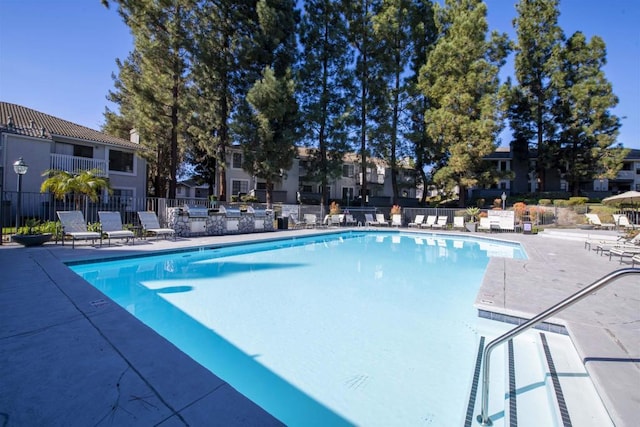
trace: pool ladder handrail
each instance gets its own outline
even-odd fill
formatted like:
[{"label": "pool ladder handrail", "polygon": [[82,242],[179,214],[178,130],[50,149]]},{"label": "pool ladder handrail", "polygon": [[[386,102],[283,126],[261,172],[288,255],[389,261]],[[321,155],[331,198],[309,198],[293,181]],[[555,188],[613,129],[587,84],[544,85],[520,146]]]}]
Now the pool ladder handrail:
[{"label": "pool ladder handrail", "polygon": [[481,408],[481,413],[477,416],[477,420],[480,425],[491,427],[492,423],[488,413],[489,378],[490,370],[490,358],[492,350],[496,347],[511,339],[550,317],[576,303],[599,289],[624,276],[631,274],[640,274],[640,268],[624,268],[612,272],[604,276],[590,285],[575,293],[539,314],[533,318],[493,340],[486,346],[483,352],[482,393]]}]

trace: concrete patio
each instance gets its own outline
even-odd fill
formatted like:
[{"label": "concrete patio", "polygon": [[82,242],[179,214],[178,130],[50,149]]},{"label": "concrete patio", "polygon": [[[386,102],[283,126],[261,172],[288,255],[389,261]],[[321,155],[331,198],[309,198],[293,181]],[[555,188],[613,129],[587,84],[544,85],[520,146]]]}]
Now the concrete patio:
[{"label": "concrete patio", "polygon": [[[41,425],[225,425],[277,425],[281,423],[136,319],[68,269],[63,262],[75,260],[98,259],[155,251],[296,236],[333,230],[290,230],[270,233],[171,240],[139,240],[133,247],[121,245],[97,248],[81,243],[75,247],[50,244],[34,248],[23,248],[13,244],[0,246],[0,426]],[[635,426],[640,416],[640,277],[635,275],[621,279],[559,315],[556,321],[565,324],[616,426]],[[584,232],[569,231],[562,233],[477,235],[522,242],[529,260],[492,258],[477,300],[477,307],[522,317],[532,316],[612,271],[629,266],[584,249]],[[590,231],[604,239],[616,238],[612,232]]]}]

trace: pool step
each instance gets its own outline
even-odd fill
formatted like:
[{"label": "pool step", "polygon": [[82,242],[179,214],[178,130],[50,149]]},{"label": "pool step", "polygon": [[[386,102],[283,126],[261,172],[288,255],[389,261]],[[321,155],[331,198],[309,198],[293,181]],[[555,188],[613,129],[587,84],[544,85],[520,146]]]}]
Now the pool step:
[{"label": "pool step", "polygon": [[[521,335],[505,344],[503,349],[497,348],[492,354],[491,362],[492,366],[490,382],[489,413],[493,426],[525,427],[532,426],[614,426],[611,421],[589,377],[568,336],[551,333],[544,333],[534,330]],[[473,411],[468,410],[465,425],[469,427],[479,425],[476,417],[480,412],[481,389],[478,385],[477,398],[471,405],[475,406]],[[469,413],[474,412],[471,423]],[[483,346],[489,342],[485,338]]]}]

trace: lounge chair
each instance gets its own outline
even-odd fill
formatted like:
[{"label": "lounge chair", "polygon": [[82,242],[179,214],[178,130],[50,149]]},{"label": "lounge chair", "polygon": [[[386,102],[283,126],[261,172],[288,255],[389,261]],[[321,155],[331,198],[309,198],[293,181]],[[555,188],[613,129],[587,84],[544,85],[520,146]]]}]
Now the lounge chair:
[{"label": "lounge chair", "polygon": [[355,219],[352,214],[345,214],[345,216],[344,220],[346,225],[349,226],[353,226],[357,225],[357,221]]},{"label": "lounge chair", "polygon": [[389,226],[389,221],[386,220],[384,216],[384,214],[376,214],[376,221],[382,226]]},{"label": "lounge chair", "polygon": [[589,223],[597,228],[600,228],[611,229],[615,228],[616,224],[610,223],[602,223],[598,215],[596,214],[585,214]]},{"label": "lounge chair", "polygon": [[391,222],[391,226],[397,227],[401,227],[402,225],[402,218],[401,214],[393,214],[392,217]]},{"label": "lounge chair", "polygon": [[91,240],[94,245],[96,240],[100,240],[100,246],[102,246],[102,234],[98,232],[94,232],[88,231],[84,217],[81,211],[57,211],[57,215],[62,225],[62,244],[64,245],[65,236],[71,237],[72,241],[72,248],[75,248],[75,240]]},{"label": "lounge chair", "polygon": [[636,254],[631,258],[632,264],[632,268],[635,268],[635,264],[637,263],[640,264],[640,254]]},{"label": "lounge chair", "polygon": [[640,225],[632,224],[629,220],[627,216],[622,214],[614,214],[611,216],[615,219],[614,220],[618,227],[622,227],[622,228],[634,230],[638,228],[640,228]]},{"label": "lounge chair", "polygon": [[374,219],[372,214],[365,213],[365,226],[376,226],[380,225],[378,221]]},{"label": "lounge chair", "polygon": [[124,229],[121,219],[121,216],[119,212],[105,211],[99,211],[98,214],[101,226],[102,233],[107,235],[109,246],[112,238],[126,239],[127,243],[131,238],[131,243],[133,246],[135,235],[133,231]]},{"label": "lounge chair", "polygon": [[139,211],[138,214],[144,233],[150,233],[154,235],[158,238],[161,236],[166,236],[164,237],[173,236],[176,240],[175,230],[168,228],[162,228],[159,223],[158,219],[155,212],[149,211]]},{"label": "lounge chair", "polygon": [[307,228],[316,228],[318,225],[317,217],[316,214],[304,214],[304,222]]},{"label": "lounge chair", "polygon": [[289,214],[289,222],[291,225],[293,229],[297,229],[306,228],[306,224],[304,220],[300,221],[301,220],[298,220],[297,216],[293,214]]},{"label": "lounge chair", "polygon": [[[616,240],[612,240],[601,242],[596,245],[596,252],[600,252],[601,255],[613,249],[636,248],[640,248],[640,233],[634,237],[630,239],[623,238],[619,238]],[[591,242],[590,246],[594,244]],[[585,245],[587,244],[585,241]]]},{"label": "lounge chair", "polygon": [[437,216],[433,215],[428,215],[426,221],[421,224],[421,228],[430,228],[435,224],[437,220]]},{"label": "lounge chair", "polygon": [[462,216],[454,216],[453,221],[453,229],[465,229],[464,217]]},{"label": "lounge chair", "polygon": [[442,228],[442,229],[446,228],[448,221],[448,217],[446,216],[438,216],[436,223],[435,222],[432,226],[432,228]]},{"label": "lounge chair", "polygon": [[630,246],[618,247],[609,249],[609,260],[611,260],[614,255],[620,257],[620,262],[621,264],[624,257],[632,257],[636,255],[640,255],[640,245],[634,247]]},{"label": "lounge chair", "polygon": [[408,223],[408,227],[421,227],[424,221],[424,215],[416,215],[413,222]]}]

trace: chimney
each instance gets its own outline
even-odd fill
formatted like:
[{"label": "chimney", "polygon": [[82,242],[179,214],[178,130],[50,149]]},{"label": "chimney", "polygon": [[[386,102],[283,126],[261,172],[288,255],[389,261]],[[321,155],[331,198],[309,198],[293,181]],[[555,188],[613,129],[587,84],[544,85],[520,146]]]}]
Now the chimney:
[{"label": "chimney", "polygon": [[139,131],[138,133],[137,129],[131,129],[130,132],[130,142],[138,144],[140,143]]}]

